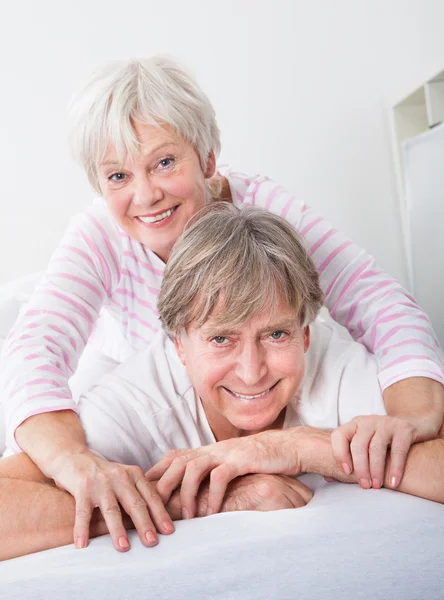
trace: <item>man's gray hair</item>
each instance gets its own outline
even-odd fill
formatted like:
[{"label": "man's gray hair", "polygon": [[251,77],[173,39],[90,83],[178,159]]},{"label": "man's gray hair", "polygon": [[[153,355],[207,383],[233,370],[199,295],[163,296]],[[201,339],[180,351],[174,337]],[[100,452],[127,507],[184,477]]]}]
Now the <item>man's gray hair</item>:
[{"label": "man's gray hair", "polygon": [[167,124],[171,126],[194,147],[199,157],[202,169],[206,171],[209,154],[212,150],[217,157],[220,151],[220,134],[215,118],[215,112],[208,98],[191,75],[173,59],[161,56],[155,56],[147,60],[133,60],[108,63],[94,74],[86,84],[71,101],[69,109],[71,118],[70,142],[74,156],[83,166],[94,189],[101,194],[98,180],[97,165],[103,158],[110,145],[115,147],[122,163],[127,155],[136,156],[140,148],[134,128],[134,121],[161,126]]},{"label": "man's gray hair", "polygon": [[323,296],[316,268],[298,233],[289,223],[279,216],[260,208],[248,207],[241,210],[226,202],[213,202],[200,211],[190,221],[174,246],[166,266],[158,301],[158,311],[165,331],[172,337],[178,336],[191,324],[201,327],[212,314],[220,299],[223,310],[212,316],[218,324],[237,326],[263,311],[278,306],[279,301],[294,309],[295,317],[303,327],[315,319],[322,305]]}]

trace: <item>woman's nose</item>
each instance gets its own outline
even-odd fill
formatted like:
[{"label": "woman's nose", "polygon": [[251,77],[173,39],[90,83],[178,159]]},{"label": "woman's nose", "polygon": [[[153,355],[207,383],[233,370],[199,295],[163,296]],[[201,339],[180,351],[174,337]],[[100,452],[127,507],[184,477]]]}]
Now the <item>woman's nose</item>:
[{"label": "woman's nose", "polygon": [[163,199],[163,193],[160,187],[153,182],[146,174],[142,176],[136,177],[135,182],[133,198],[133,205],[139,206],[148,207]]},{"label": "woman's nose", "polygon": [[238,357],[236,365],[236,373],[238,376],[246,386],[251,386],[259,382],[266,375],[267,371],[266,356],[264,350],[260,344],[254,343],[244,345]]}]

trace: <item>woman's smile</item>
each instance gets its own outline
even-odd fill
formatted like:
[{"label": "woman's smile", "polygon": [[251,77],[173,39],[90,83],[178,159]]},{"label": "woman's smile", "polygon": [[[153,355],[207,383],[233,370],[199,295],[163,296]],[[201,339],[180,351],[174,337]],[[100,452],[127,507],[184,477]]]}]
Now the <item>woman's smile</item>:
[{"label": "woman's smile", "polygon": [[180,205],[177,205],[169,209],[155,213],[147,215],[140,216],[134,217],[139,221],[141,226],[148,227],[157,228],[168,225],[172,220],[173,216],[179,208]]}]

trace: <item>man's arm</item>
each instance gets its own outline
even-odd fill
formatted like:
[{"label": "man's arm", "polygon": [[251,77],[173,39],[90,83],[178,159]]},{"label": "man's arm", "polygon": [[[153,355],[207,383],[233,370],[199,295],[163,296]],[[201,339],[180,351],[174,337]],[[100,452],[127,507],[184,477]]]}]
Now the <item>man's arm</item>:
[{"label": "man's arm", "polygon": [[[396,489],[402,492],[417,496],[437,502],[444,503],[444,424],[440,430],[438,439],[418,443],[413,445],[408,453],[405,471],[401,483]],[[294,437],[300,461],[300,468],[302,472],[310,472],[337,479],[344,482],[356,483],[357,479],[353,473],[347,476],[339,468],[333,455],[331,441],[331,432],[307,427],[301,427],[288,430]],[[390,456],[385,469],[384,487],[390,487]]]},{"label": "man's arm", "polygon": [[[0,547],[0,561],[73,543],[73,531],[75,515],[75,500],[70,494],[57,488],[52,481],[45,477],[27,455],[21,454],[0,460],[0,531],[2,543]],[[310,490],[300,482],[288,477],[276,475],[248,475],[233,482],[227,491],[222,508],[222,512],[241,510],[260,510],[265,511],[304,506],[312,497]],[[179,489],[172,494],[166,508],[172,520],[182,520],[182,509]],[[91,523],[91,537],[97,537],[108,533],[108,529],[100,512],[96,508]],[[204,483],[197,497],[197,516],[203,516],[207,513],[208,483]],[[124,515],[124,524],[127,529],[133,529],[134,525],[129,517]]]},{"label": "man's arm", "polygon": [[[73,533],[75,514],[75,500],[70,494],[57,488],[52,480],[47,478],[26,454],[22,453],[0,460],[0,528],[2,543],[0,547],[0,561],[39,551],[73,543]],[[91,537],[95,537],[109,532],[98,510],[94,510],[91,529]]]}]

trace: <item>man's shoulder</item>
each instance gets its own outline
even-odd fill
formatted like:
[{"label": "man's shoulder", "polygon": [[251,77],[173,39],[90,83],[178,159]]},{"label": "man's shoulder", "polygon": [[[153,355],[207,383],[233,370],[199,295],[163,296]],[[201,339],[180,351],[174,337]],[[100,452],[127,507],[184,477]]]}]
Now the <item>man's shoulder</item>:
[{"label": "man's shoulder", "polygon": [[332,428],[360,414],[370,414],[383,411],[382,397],[379,385],[377,366],[374,356],[361,344],[353,340],[333,321],[317,319],[310,327],[311,333],[311,344],[306,356],[306,368],[297,406],[297,413],[304,424],[324,428]]},{"label": "man's shoulder", "polygon": [[[108,374],[89,392],[89,396],[116,394],[120,397],[124,395],[127,406],[131,406],[137,413],[144,414],[150,413],[154,414],[162,411],[171,410],[182,397],[188,392],[191,387],[185,368],[180,361],[172,342],[163,331],[159,331],[155,336],[152,342],[143,350],[130,357],[112,372]],[[88,399],[84,398],[83,402]]]}]

